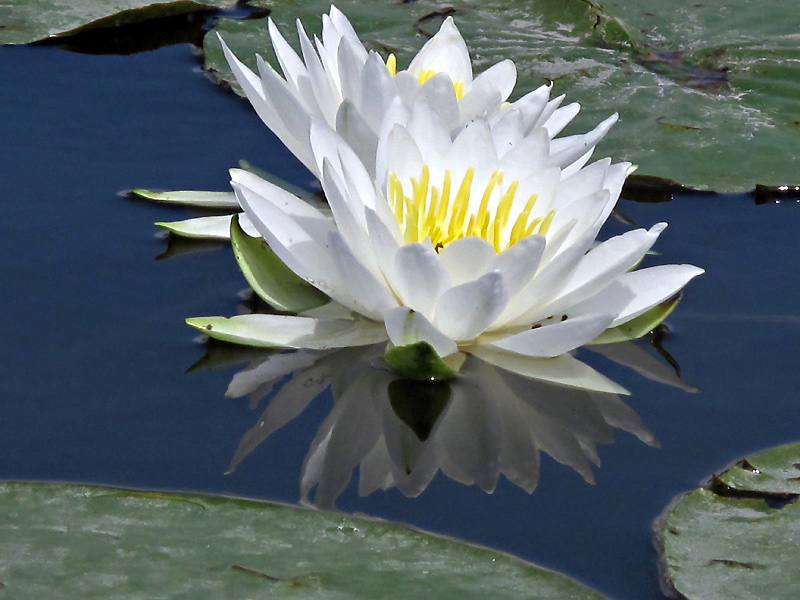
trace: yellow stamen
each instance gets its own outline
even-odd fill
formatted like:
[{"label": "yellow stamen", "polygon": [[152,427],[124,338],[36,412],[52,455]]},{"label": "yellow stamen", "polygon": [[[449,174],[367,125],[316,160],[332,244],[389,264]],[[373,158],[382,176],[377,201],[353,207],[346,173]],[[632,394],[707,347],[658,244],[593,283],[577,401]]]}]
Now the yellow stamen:
[{"label": "yellow stamen", "polygon": [[419,83],[422,85],[424,84],[436,75],[435,71],[431,69],[425,69],[419,72],[418,79]]},{"label": "yellow stamen", "polygon": [[392,76],[396,75],[397,69],[397,62],[396,57],[392,52],[387,58],[386,63],[386,67],[389,72]]},{"label": "yellow stamen", "polygon": [[464,81],[453,81],[453,85],[456,97],[457,100],[461,100],[464,95]]},{"label": "yellow stamen", "polygon": [[552,222],[555,215],[555,210],[551,210],[546,216],[539,227],[539,234],[546,235],[548,232]]},{"label": "yellow stamen", "polygon": [[537,195],[533,194],[529,199],[522,211],[517,218],[512,228],[509,240],[509,247],[525,236],[526,228],[528,223],[528,219],[537,199]]},{"label": "yellow stamen", "polygon": [[404,243],[424,242],[428,239],[437,252],[459,239],[469,236],[480,237],[489,243],[498,254],[525,237],[538,233],[546,236],[556,213],[552,210],[546,217],[531,219],[531,215],[538,195],[531,196],[510,227],[509,219],[520,182],[514,181],[500,194],[504,174],[499,170],[492,173],[482,191],[481,199],[477,207],[470,208],[470,201],[475,173],[475,167],[469,167],[464,174],[456,192],[451,199],[452,172],[445,169],[440,186],[432,182],[429,166],[425,165],[419,178],[409,177],[410,194],[406,195],[404,187],[394,172],[390,174],[387,191],[389,204],[402,232]]}]

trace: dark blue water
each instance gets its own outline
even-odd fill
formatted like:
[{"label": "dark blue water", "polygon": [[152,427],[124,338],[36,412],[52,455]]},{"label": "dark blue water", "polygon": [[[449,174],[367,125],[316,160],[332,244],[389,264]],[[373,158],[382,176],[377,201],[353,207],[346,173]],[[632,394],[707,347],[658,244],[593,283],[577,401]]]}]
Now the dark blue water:
[{"label": "dark blue water", "polygon": [[[3,216],[0,222],[2,349],[0,356],[0,478],[94,482],[120,486],[222,492],[297,502],[300,466],[311,441],[332,404],[330,394],[318,399],[300,416],[258,448],[229,477],[223,473],[243,433],[253,425],[261,409],[251,410],[245,400],[222,397],[236,366],[183,374],[206,350],[182,321],[188,316],[235,314],[245,283],[225,245],[194,246],[201,251],[156,261],[168,246],[151,223],[188,217],[188,211],[124,199],[118,192],[136,187],[171,189],[227,189],[227,170],[243,157],[302,186],[311,180],[265,129],[244,102],[222,92],[203,77],[190,46],[183,45],[125,57],[77,55],[49,47],[0,48],[0,131]],[[338,501],[339,509],[391,518],[498,548],[569,574],[617,599],[660,598],[650,524],[676,494],[694,488],[700,480],[746,453],[798,439],[796,347],[800,328],[800,261],[796,244],[800,204],[756,205],[749,196],[685,197],[659,204],[622,203],[623,212],[644,227],[665,219],[671,224],[657,245],[660,263],[690,262],[705,267],[708,273],[690,285],[678,310],[669,320],[671,331],[664,344],[698,395],[657,384],[602,359],[594,363],[634,393],[629,402],[660,441],[661,448],[649,448],[627,433],[616,432],[617,444],[599,447],[603,464],[592,487],[576,473],[544,457],[539,489],[530,496],[502,479],[493,496],[438,476],[419,498],[407,499],[394,489],[359,499],[354,481]]]}]

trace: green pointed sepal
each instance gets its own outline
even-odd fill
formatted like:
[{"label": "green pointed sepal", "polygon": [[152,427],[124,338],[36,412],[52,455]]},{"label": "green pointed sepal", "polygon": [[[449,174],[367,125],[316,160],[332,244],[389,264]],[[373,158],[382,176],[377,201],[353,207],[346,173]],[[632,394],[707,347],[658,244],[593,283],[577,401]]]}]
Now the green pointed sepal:
[{"label": "green pointed sepal", "polygon": [[384,356],[384,360],[389,367],[400,376],[408,379],[422,381],[442,381],[454,378],[457,374],[458,368],[463,361],[458,361],[449,357],[445,359],[441,358],[429,343],[423,341],[403,346],[394,346],[388,349]]},{"label": "green pointed sepal", "polygon": [[594,345],[615,343],[637,339],[651,332],[663,322],[672,313],[679,303],[681,296],[680,294],[654,307],[637,317],[616,327],[607,329],[587,345]]},{"label": "green pointed sepal", "polygon": [[281,261],[279,257],[272,251],[263,239],[251,237],[240,227],[238,215],[231,220],[230,237],[235,258],[248,283],[257,295],[276,309],[283,312],[298,313],[319,307],[329,302],[329,298],[324,294],[299,277]]}]

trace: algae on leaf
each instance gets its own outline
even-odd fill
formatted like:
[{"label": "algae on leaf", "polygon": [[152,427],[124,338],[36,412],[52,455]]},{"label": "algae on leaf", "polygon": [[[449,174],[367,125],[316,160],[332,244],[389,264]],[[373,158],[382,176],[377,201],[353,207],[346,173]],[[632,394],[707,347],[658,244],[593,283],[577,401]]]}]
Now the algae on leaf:
[{"label": "algae on leaf", "polygon": [[800,557],[800,496],[800,442],[763,451],[748,457],[719,476],[714,476],[709,489],[701,488],[677,499],[657,522],[657,542],[661,560],[662,580],[665,590],[675,597],[691,600],[775,600],[797,598],[800,587],[800,571],[796,568]]},{"label": "algae on leaf", "polygon": [[0,483],[0,562],[5,593],[21,598],[85,598],[89,597],[140,598],[207,598],[252,597],[325,599],[362,598],[404,599],[418,597],[496,599],[602,600],[606,597],[566,577],[499,552],[423,533],[392,523],[235,498],[119,490],[80,486],[32,483]]}]

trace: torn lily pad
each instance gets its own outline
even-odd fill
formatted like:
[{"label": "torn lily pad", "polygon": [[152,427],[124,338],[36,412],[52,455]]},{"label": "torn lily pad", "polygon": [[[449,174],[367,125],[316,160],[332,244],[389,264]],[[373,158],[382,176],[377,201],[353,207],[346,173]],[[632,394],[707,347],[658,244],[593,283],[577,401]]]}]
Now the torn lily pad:
[{"label": "torn lily pad", "polygon": [[775,600],[796,598],[800,585],[800,571],[796,568],[800,552],[800,486],[796,483],[800,477],[800,443],[793,443],[754,454],[712,479],[709,488],[701,488],[677,499],[667,509],[657,522],[657,544],[660,556],[663,586],[671,595],[689,600]]}]

